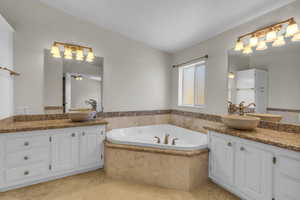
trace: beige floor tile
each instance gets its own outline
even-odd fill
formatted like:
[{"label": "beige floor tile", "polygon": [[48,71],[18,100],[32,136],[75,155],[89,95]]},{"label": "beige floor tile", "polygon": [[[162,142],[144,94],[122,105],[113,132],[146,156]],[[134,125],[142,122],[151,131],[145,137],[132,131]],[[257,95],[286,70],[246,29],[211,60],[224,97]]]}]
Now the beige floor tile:
[{"label": "beige floor tile", "polygon": [[170,189],[166,189],[158,187],[128,182],[106,178],[102,170],[96,171],[74,176],[69,177],[53,181],[19,189],[6,192],[0,194],[0,199],[3,200],[237,200],[239,199],[221,188],[214,184],[209,182],[208,184],[191,192],[187,192]]}]

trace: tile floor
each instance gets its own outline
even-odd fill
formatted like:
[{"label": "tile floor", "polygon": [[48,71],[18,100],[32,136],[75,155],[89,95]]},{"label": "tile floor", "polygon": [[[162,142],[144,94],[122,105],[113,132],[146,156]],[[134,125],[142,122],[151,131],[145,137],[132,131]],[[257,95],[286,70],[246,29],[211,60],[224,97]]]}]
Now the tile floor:
[{"label": "tile floor", "polygon": [[209,183],[202,187],[191,192],[187,192],[170,189],[166,189],[158,187],[152,186],[109,179],[105,177],[103,170],[98,170],[96,171],[73,176],[28,187],[1,193],[0,194],[0,200],[128,200],[203,200],[239,200],[238,198],[227,192],[213,183]]}]

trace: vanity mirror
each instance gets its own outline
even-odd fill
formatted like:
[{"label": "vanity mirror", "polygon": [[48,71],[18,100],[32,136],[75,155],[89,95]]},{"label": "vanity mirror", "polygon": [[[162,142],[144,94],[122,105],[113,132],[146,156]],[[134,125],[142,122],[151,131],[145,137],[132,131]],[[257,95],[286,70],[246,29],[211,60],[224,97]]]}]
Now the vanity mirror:
[{"label": "vanity mirror", "polygon": [[286,38],[286,45],[279,47],[273,47],[271,43],[267,43],[268,48],[263,51],[254,50],[252,54],[244,54],[240,51],[230,50],[228,54],[229,67],[228,76],[228,111],[230,114],[234,113],[238,113],[242,110],[246,114],[258,117],[265,121],[282,122],[300,124],[300,46],[300,42],[293,42]]},{"label": "vanity mirror", "polygon": [[95,111],[99,112],[103,111],[102,104],[103,70],[103,58],[97,57],[96,56],[92,62],[81,61],[74,59],[69,59],[53,57],[50,50],[44,50],[44,110],[45,114],[53,114],[86,111]]}]

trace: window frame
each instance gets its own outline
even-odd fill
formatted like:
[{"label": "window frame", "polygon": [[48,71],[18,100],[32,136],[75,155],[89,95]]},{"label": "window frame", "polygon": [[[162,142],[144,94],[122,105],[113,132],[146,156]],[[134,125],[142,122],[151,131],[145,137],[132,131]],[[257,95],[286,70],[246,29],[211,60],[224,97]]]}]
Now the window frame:
[{"label": "window frame", "polygon": [[[179,67],[178,74],[178,101],[177,106],[183,107],[200,108],[205,108],[206,103],[205,98],[205,93],[206,71],[206,62],[204,61],[200,61],[195,63],[194,63]],[[184,104],[183,101],[184,95],[183,97],[184,91],[184,77],[183,73],[184,69],[188,69],[186,68],[194,68],[194,83],[193,88],[194,86],[193,97],[193,104]],[[203,90],[204,100],[204,104],[195,104],[196,100],[196,93],[197,95],[196,89],[197,91],[196,82],[196,69],[197,65],[204,67],[204,74],[205,72],[204,79],[204,85]]]}]

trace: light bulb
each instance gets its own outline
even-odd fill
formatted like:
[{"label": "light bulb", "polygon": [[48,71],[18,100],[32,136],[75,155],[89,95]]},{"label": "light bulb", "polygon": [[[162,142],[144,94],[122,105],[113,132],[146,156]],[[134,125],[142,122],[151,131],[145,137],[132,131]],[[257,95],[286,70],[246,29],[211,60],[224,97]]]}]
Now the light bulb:
[{"label": "light bulb", "polygon": [[53,57],[58,58],[60,58],[61,57],[59,47],[57,45],[53,45],[51,48],[51,51],[50,51]]},{"label": "light bulb", "polygon": [[286,43],[283,36],[281,35],[282,36],[278,36],[278,38],[274,41],[272,45],[273,47],[277,47],[285,45]]},{"label": "light bulb", "polygon": [[74,79],[77,80],[83,80],[82,76],[78,76]]},{"label": "light bulb", "polygon": [[77,49],[76,52],[76,60],[81,61],[83,61],[84,55],[83,54],[83,50],[81,49]]},{"label": "light bulb", "polygon": [[240,51],[244,49],[244,45],[242,41],[240,40],[238,40],[235,47],[235,51]]},{"label": "light bulb", "polygon": [[277,35],[276,31],[272,30],[271,31],[267,33],[266,38],[266,42],[272,42],[276,40],[277,39]]},{"label": "light bulb", "polygon": [[65,47],[64,56],[65,59],[72,59],[73,57],[72,53],[72,49],[68,47]]},{"label": "light bulb", "polygon": [[299,29],[298,30],[298,25],[295,21],[291,21],[293,22],[290,22],[286,30],[286,34],[285,36],[287,37],[291,37],[297,33]]},{"label": "light bulb", "polygon": [[233,72],[229,72],[228,77],[230,79],[234,79],[235,78],[235,74]]},{"label": "light bulb", "polygon": [[268,48],[265,41],[263,40],[259,42],[256,49],[257,50],[261,51],[262,50],[266,50]]},{"label": "light bulb", "polygon": [[250,39],[250,42],[249,43],[251,47],[253,47],[257,46],[258,42],[258,38],[256,36],[252,36]]},{"label": "light bulb", "polygon": [[243,53],[246,54],[251,54],[253,52],[251,46],[249,45],[245,47]]},{"label": "light bulb", "polygon": [[299,42],[300,40],[300,31],[294,35],[292,39],[293,42]]},{"label": "light bulb", "polygon": [[86,56],[86,61],[89,62],[93,62],[95,56],[94,55],[93,51],[91,49],[88,53],[87,58]]}]

